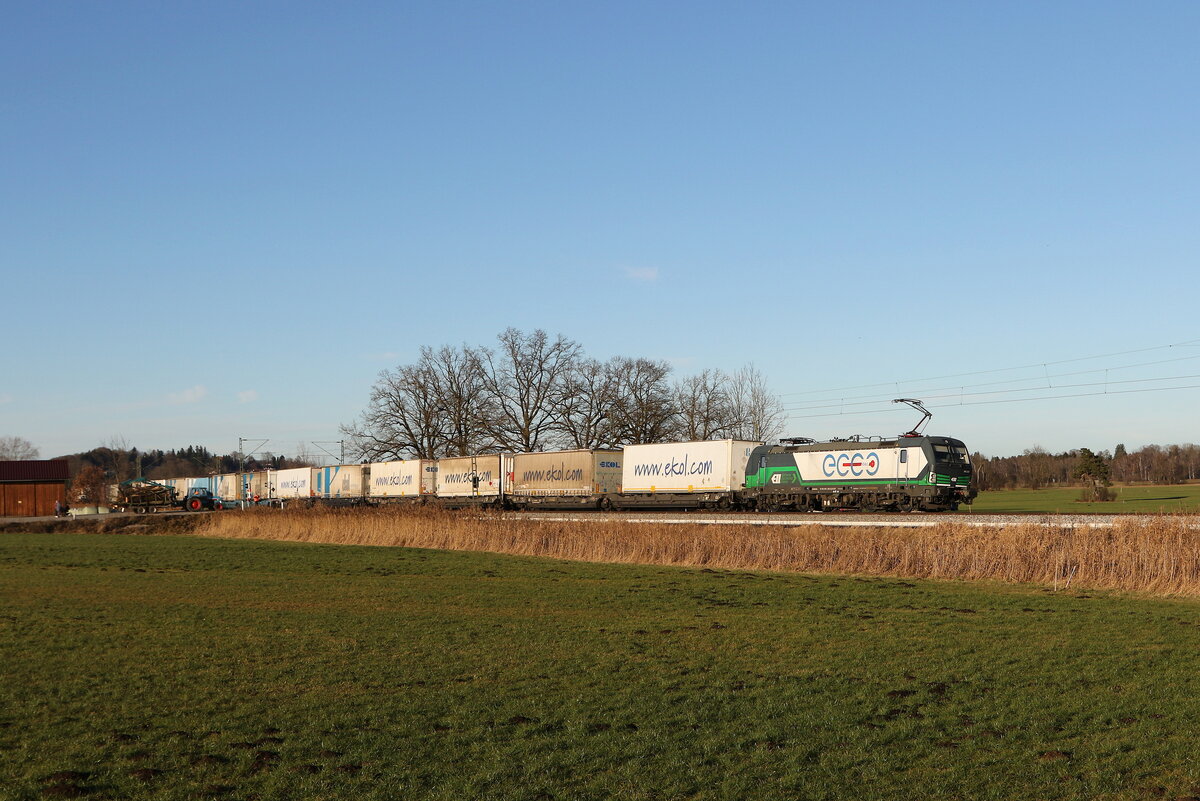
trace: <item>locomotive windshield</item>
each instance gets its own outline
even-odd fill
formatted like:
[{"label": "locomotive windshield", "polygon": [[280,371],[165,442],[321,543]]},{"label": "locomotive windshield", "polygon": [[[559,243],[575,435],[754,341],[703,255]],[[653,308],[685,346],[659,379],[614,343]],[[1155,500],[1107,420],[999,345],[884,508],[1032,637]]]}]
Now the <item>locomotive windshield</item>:
[{"label": "locomotive windshield", "polygon": [[934,444],[933,448],[935,455],[936,462],[940,464],[970,464],[970,458],[969,453],[965,447],[960,445]]}]

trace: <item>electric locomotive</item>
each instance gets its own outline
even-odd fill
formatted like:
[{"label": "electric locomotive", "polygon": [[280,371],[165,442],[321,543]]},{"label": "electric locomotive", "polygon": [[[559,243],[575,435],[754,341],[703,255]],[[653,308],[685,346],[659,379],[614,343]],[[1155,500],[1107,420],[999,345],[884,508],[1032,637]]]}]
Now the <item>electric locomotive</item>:
[{"label": "electric locomotive", "polygon": [[970,503],[978,492],[972,485],[972,467],[968,450],[961,440],[943,436],[926,436],[917,432],[931,416],[918,400],[897,399],[923,412],[926,416],[914,430],[894,438],[856,437],[819,442],[805,438],[784,439],[774,446],[762,445],[751,451],[746,470],[745,486],[738,498],[740,506],[766,511],[809,511],[851,509],[866,511],[929,511],[956,510],[961,503]]}]

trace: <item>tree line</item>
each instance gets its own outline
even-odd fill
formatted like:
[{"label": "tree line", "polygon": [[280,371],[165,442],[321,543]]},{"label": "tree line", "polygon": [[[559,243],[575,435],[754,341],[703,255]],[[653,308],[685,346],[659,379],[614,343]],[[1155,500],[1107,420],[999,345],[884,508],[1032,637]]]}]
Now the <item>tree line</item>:
[{"label": "tree line", "polygon": [[375,461],[410,458],[432,459],[498,451],[531,452],[552,450],[617,448],[632,443],[721,439],[769,440],[779,435],[785,418],[782,402],[769,390],[762,375],[751,364],[732,374],[712,369],[675,379],[671,365],[665,361],[619,356],[603,361],[587,356],[580,344],[560,334],[553,338],[540,329],[527,334],[510,327],[498,335],[496,346],[422,347],[416,362],[383,371],[370,391],[367,407],[356,420],[340,428],[364,459]]},{"label": "tree line", "polygon": [[114,441],[99,447],[66,457],[71,476],[79,475],[86,467],[98,470],[111,484],[138,477],[155,478],[169,478],[238,472],[240,464],[246,471],[310,466],[313,461],[266,453],[255,456],[240,457],[237,453],[217,454],[200,445],[168,450],[154,449],[144,451]]},{"label": "tree line", "polygon": [[1094,453],[1085,448],[1054,454],[1036,446],[1019,455],[1006,457],[989,457],[976,453],[972,458],[976,485],[980,490],[1014,488],[1038,489],[1049,486],[1085,485],[1093,478],[1091,473],[1081,475],[1076,470],[1082,462],[1093,465],[1092,458],[1100,460],[1107,468],[1108,478],[1117,483],[1178,484],[1200,478],[1200,446],[1193,444],[1171,445],[1151,445],[1129,452],[1123,444],[1119,444],[1111,451],[1106,450]]}]

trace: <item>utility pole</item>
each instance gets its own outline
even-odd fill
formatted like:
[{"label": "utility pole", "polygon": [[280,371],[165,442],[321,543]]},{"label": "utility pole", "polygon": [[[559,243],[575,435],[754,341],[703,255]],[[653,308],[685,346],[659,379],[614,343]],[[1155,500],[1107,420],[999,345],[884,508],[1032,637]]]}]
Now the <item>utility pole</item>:
[{"label": "utility pole", "polygon": [[[310,443],[318,449],[323,452],[332,459],[338,459],[337,464],[346,464],[345,458],[346,450],[346,444],[344,439],[337,441],[311,441]],[[340,446],[340,457],[336,456],[325,447],[325,445],[336,445]]]},{"label": "utility pole", "polygon": [[242,486],[242,496],[243,500],[248,497],[249,487],[244,485],[245,464],[246,454],[244,451],[244,443],[255,443],[251,455],[262,449],[269,441],[269,439],[254,439],[238,437],[238,446],[239,482]]}]

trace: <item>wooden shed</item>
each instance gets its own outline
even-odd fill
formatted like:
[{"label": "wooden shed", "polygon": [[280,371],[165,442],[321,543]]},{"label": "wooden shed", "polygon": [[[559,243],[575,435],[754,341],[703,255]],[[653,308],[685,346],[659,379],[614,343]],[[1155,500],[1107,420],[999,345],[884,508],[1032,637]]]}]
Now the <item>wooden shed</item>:
[{"label": "wooden shed", "polygon": [[54,516],[56,500],[66,507],[66,487],[69,477],[68,461],[64,459],[49,460],[0,461],[0,516]]}]

